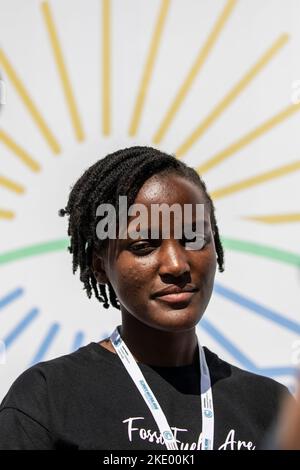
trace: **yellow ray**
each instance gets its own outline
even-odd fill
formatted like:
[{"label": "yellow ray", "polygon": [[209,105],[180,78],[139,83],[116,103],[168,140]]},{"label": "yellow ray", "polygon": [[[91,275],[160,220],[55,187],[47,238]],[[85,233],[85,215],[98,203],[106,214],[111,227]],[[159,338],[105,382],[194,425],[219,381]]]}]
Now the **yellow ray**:
[{"label": "yellow ray", "polygon": [[21,147],[4,131],[0,129],[0,142],[1,142],[7,146],[25,165],[33,171],[36,172],[40,171],[41,168],[38,162],[37,162]]},{"label": "yellow ray", "polygon": [[202,174],[211,169],[225,160],[261,136],[269,131],[274,127],[293,115],[295,113],[300,111],[300,103],[290,105],[282,110],[278,113],[267,120],[260,125],[231,144],[227,147],[210,158],[199,166],[197,167],[197,171]]},{"label": "yellow ray", "polygon": [[0,209],[0,219],[5,219],[10,220],[14,218],[15,216],[15,215],[12,211],[8,211],[6,210]]},{"label": "yellow ray", "polygon": [[249,188],[263,183],[271,180],[277,178],[284,176],[295,171],[300,170],[300,161],[298,161],[279,167],[267,172],[263,173],[229,185],[211,192],[212,199],[216,199],[228,196],[229,195]]},{"label": "yellow ray", "polygon": [[9,190],[14,192],[18,194],[22,194],[25,192],[25,188],[21,185],[5,177],[0,175],[0,186],[2,186]]},{"label": "yellow ray", "polygon": [[237,0],[228,0],[221,14],[217,20],[204,45],[200,50],[196,59],[184,81],[177,93],[175,98],[168,110],[153,138],[153,143],[160,143],[162,139],[163,139],[175,116],[188,93],[197,75],[203,66],[207,58],[218,38],[235,5]]},{"label": "yellow ray", "polygon": [[18,93],[31,116],[43,136],[47,142],[52,151],[57,154],[61,151],[60,146],[52,133],[49,128],[41,114],[34,103],[8,59],[1,48],[0,50],[0,64]]},{"label": "yellow ray", "polygon": [[111,44],[111,36],[110,27],[111,21],[110,0],[102,0],[102,131],[104,135],[109,135],[111,130],[111,91],[110,87],[111,79],[111,62],[110,58]]},{"label": "yellow ray", "polygon": [[285,214],[274,214],[270,215],[252,216],[247,216],[243,217],[244,219],[256,221],[268,224],[278,224],[287,223],[300,222],[300,213],[287,213]]},{"label": "yellow ray", "polygon": [[146,96],[152,73],[154,66],[155,61],[159,47],[162,34],[168,11],[170,2],[170,0],[161,0],[161,6],[158,18],[152,39],[150,47],[139,90],[136,100],[129,130],[129,135],[133,137],[136,133],[140,122],[141,116],[145,101]]},{"label": "yellow ray", "polygon": [[188,151],[195,142],[198,141],[205,132],[239,95],[269,62],[280,49],[285,45],[288,40],[288,35],[283,33],[272,45],[232,88],[225,96],[188,137],[180,147],[178,150],[178,156],[181,156]]},{"label": "yellow ray", "polygon": [[78,141],[84,140],[84,133],[78,111],[72,89],[70,80],[68,75],[59,41],[54,22],[50,6],[47,2],[42,2],[41,7],[42,11],[48,32],[53,53],[56,64],[61,81],[70,116],[75,134]]}]

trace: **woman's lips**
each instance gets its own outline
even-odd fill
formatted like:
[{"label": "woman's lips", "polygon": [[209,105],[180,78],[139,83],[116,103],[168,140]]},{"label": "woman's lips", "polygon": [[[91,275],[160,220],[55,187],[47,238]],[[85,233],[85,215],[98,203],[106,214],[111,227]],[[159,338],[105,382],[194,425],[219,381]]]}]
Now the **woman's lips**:
[{"label": "woman's lips", "polygon": [[185,302],[191,299],[191,298],[195,293],[195,291],[191,292],[184,292],[171,294],[167,294],[159,296],[156,297],[156,300],[161,300],[170,303],[174,303]]}]

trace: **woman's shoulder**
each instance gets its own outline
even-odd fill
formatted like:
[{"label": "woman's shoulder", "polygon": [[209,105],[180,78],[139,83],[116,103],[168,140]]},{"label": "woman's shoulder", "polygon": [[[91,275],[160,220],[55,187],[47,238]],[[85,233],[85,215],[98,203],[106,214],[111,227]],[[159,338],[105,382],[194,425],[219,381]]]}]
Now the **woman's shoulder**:
[{"label": "woman's shoulder", "polygon": [[273,378],[260,374],[258,369],[249,371],[241,368],[224,360],[206,347],[204,347],[205,353],[212,377],[212,382],[221,387],[231,388],[233,392],[244,393],[253,398],[258,394],[260,398],[265,398],[267,401],[273,398],[276,402],[282,399],[282,396],[290,393],[287,387]]},{"label": "woman's shoulder", "polygon": [[106,366],[105,353],[102,358],[102,348],[96,343],[90,343],[73,352],[59,356],[49,360],[40,362],[33,365],[25,370],[13,381],[0,406],[0,410],[4,408],[13,408],[24,409],[28,407],[32,408],[38,403],[46,403],[50,394],[60,394],[64,393],[79,382],[84,383],[95,373],[95,366],[99,372],[102,366]]}]

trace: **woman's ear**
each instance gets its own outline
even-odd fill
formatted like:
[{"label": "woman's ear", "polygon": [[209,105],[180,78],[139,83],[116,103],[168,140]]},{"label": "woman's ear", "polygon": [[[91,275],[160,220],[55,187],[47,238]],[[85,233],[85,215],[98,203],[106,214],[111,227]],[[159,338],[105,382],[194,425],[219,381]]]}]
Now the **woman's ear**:
[{"label": "woman's ear", "polygon": [[94,276],[99,284],[107,284],[109,280],[108,279],[104,266],[103,258],[94,250],[93,252],[92,259],[92,268]]}]

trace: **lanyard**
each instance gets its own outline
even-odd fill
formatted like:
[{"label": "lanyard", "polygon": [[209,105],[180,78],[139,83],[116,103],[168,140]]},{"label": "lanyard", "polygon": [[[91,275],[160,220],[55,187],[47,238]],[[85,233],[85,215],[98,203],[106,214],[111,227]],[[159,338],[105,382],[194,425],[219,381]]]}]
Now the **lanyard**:
[{"label": "lanyard", "polygon": [[[155,396],[131,353],[120,335],[118,326],[111,335],[110,340],[123,364],[142,396],[145,402],[150,410],[162,436],[168,450],[178,450],[177,442],[174,436],[166,418]],[[214,428],[214,414],[210,375],[204,352],[198,338],[200,370],[200,384],[201,398],[202,420],[202,431],[201,450],[213,450]]]}]

